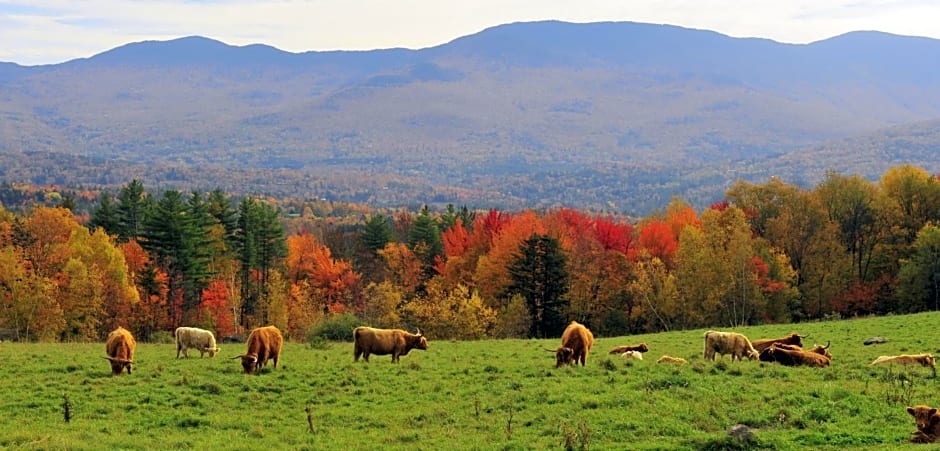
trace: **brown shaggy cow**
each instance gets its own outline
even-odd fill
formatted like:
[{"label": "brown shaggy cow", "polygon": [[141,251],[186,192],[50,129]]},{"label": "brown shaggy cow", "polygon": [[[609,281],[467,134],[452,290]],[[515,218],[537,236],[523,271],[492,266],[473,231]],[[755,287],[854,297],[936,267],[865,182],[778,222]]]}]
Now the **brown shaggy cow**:
[{"label": "brown shaggy cow", "polygon": [[643,353],[650,351],[645,343],[641,343],[637,345],[624,345],[618,346],[610,350],[608,354],[622,354],[629,351],[637,351]]},{"label": "brown shaggy cow", "polygon": [[131,374],[132,370],[133,356],[136,346],[136,341],[130,332],[122,327],[118,327],[108,335],[106,343],[106,352],[109,357],[103,357],[111,362],[112,376],[121,374],[125,368],[128,374]]},{"label": "brown shaggy cow", "polygon": [[759,352],[760,352],[769,347],[773,343],[792,345],[802,348],[803,344],[801,340],[807,336],[802,336],[796,333],[792,333],[784,337],[768,339],[759,339],[752,342],[753,347]]},{"label": "brown shaggy cow", "polygon": [[689,363],[684,359],[679,357],[675,357],[667,355],[662,355],[657,361],[657,363],[668,363],[685,364]]},{"label": "brown shaggy cow", "polygon": [[[773,346],[778,349],[783,349],[795,351],[804,351],[821,355],[826,357],[832,361],[832,356],[829,349],[831,342],[827,342],[826,346],[815,344],[811,349],[804,349],[801,347],[793,345],[774,343]],[[774,362],[774,354],[769,351],[769,347],[760,352],[759,359],[766,362]]]},{"label": "brown shaggy cow", "polygon": [[565,365],[580,362],[582,366],[585,366],[588,354],[594,342],[594,337],[590,330],[573,320],[566,328],[563,333],[561,340],[561,346],[556,349],[556,368]]},{"label": "brown shaggy cow", "polygon": [[730,354],[732,362],[736,359],[740,361],[745,356],[752,360],[757,359],[759,354],[754,348],[749,339],[741,333],[729,332],[707,331],[704,336],[705,341],[704,350],[704,359],[714,361],[716,353],[721,354],[722,358],[726,354]]},{"label": "brown shaggy cow", "polygon": [[253,329],[246,340],[247,344],[247,350],[246,354],[234,357],[231,359],[241,358],[243,368],[245,374],[249,374],[253,372],[259,372],[269,359],[273,361],[273,367],[277,369],[277,366],[283,342],[283,338],[279,329],[273,325]]},{"label": "brown shaggy cow", "polygon": [[936,371],[935,357],[931,354],[927,353],[927,354],[906,355],[888,356],[881,356],[874,360],[870,365],[875,365],[879,364],[892,363],[905,365],[914,364],[918,364],[925,367],[929,367]]},{"label": "brown shaggy cow", "polygon": [[916,443],[934,443],[940,435],[940,413],[937,408],[932,408],[925,405],[920,405],[912,407],[907,407],[907,412],[914,417],[918,431],[914,432],[910,442]]},{"label": "brown shaggy cow", "polygon": [[[825,355],[820,353],[807,351],[800,348],[796,349],[788,348],[787,345],[780,345],[772,344],[771,346],[760,353],[760,361],[776,362],[786,366],[802,366],[825,367],[830,365],[830,358]],[[825,352],[825,348],[821,347],[819,348]]]},{"label": "brown shaggy cow", "polygon": [[426,338],[418,328],[417,333],[413,334],[401,329],[381,329],[362,326],[353,329],[354,343],[354,361],[358,362],[361,355],[367,363],[370,354],[383,355],[392,354],[392,363],[399,362],[400,356],[406,355],[413,349],[427,350],[429,346]]}]

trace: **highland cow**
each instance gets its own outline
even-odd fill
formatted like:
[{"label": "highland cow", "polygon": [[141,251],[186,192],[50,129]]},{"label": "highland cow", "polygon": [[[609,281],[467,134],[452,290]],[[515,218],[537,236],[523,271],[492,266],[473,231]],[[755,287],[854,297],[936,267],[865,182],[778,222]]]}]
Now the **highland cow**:
[{"label": "highland cow", "polygon": [[732,362],[735,360],[740,360],[745,356],[752,360],[757,359],[759,355],[747,337],[742,334],[733,332],[729,332],[707,331],[704,336],[704,359],[714,361],[716,352],[722,356],[730,353]]},{"label": "highland cow", "polygon": [[249,374],[253,372],[260,372],[261,368],[266,365],[268,360],[272,360],[274,368],[277,368],[283,342],[283,338],[279,329],[274,326],[266,326],[253,329],[246,340],[247,344],[247,349],[246,354],[234,357],[232,359],[241,358],[243,368],[245,374]]},{"label": "highland cow", "polygon": [[561,340],[561,346],[555,350],[556,356],[556,368],[561,366],[579,362],[583,366],[585,366],[589,351],[593,345],[594,339],[593,335],[589,329],[579,323],[572,321],[566,328],[563,333]]},{"label": "highland cow", "polygon": [[180,327],[175,330],[174,334],[177,346],[177,352],[176,359],[180,358],[181,351],[184,357],[188,358],[188,349],[193,348],[199,350],[201,359],[206,352],[210,358],[220,351],[216,344],[216,340],[213,333],[207,330],[191,327]]},{"label": "highland cow", "polygon": [[121,374],[126,368],[127,374],[131,374],[132,370],[133,357],[136,346],[136,342],[132,334],[127,330],[120,326],[108,335],[106,343],[106,352],[109,357],[103,357],[111,362],[112,376]]},{"label": "highland cow", "polygon": [[358,362],[361,355],[368,363],[370,354],[383,355],[391,354],[393,363],[399,362],[401,356],[406,355],[413,349],[427,350],[429,346],[426,338],[418,328],[417,333],[413,334],[401,329],[381,329],[362,326],[353,329],[354,345],[354,361]]}]

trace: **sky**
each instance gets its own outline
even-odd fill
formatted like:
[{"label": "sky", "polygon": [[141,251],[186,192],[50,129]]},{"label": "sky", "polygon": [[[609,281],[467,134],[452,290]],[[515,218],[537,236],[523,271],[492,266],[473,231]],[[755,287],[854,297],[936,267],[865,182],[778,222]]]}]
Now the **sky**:
[{"label": "sky", "polygon": [[735,37],[759,37],[787,43],[809,43],[860,29],[940,39],[940,0],[268,0],[0,0],[0,61],[29,65],[50,64],[91,56],[131,42],[172,39],[196,34],[234,45],[267,44],[292,53],[314,50],[361,50],[398,47],[417,49],[439,45],[493,26],[520,21],[557,20],[573,22],[626,21],[668,24],[715,31]]}]

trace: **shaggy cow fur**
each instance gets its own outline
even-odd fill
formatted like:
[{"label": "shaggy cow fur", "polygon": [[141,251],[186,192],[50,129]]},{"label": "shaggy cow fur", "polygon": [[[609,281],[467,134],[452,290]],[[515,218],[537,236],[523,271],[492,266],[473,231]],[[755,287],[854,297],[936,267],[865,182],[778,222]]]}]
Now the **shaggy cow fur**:
[{"label": "shaggy cow fur", "polygon": [[754,348],[749,339],[741,333],[729,332],[707,331],[704,336],[705,341],[704,350],[704,359],[714,361],[716,352],[722,356],[730,353],[732,361],[736,360],[740,360],[744,357],[754,360],[758,358],[759,354]]},{"label": "shaggy cow fur", "polygon": [[177,346],[177,352],[176,359],[180,358],[180,354],[188,358],[188,348],[198,349],[202,358],[205,352],[211,357],[221,350],[217,346],[214,334],[210,331],[198,328],[190,327],[180,327],[175,330],[174,334]]},{"label": "shaggy cow fur", "polygon": [[277,368],[283,342],[283,338],[279,329],[273,325],[253,329],[247,339],[247,349],[246,354],[232,358],[241,358],[243,368],[245,374],[249,374],[253,372],[260,372],[261,368],[266,365],[269,359],[273,361],[273,367]]},{"label": "shaggy cow fur", "polygon": [[937,408],[932,408],[925,405],[920,405],[912,407],[907,407],[907,412],[914,417],[918,431],[914,432],[910,442],[916,443],[934,443],[940,435],[940,413]]},{"label": "shaggy cow fur", "polygon": [[556,368],[565,365],[580,362],[582,366],[585,366],[588,354],[594,342],[594,337],[590,330],[581,324],[573,321],[565,328],[561,340],[561,345],[556,351]]},{"label": "shaggy cow fur", "polygon": [[784,337],[779,338],[763,339],[753,340],[752,345],[756,351],[760,352],[769,347],[773,343],[792,345],[802,348],[803,344],[802,339],[806,337],[796,333],[792,333]]},{"label": "shaggy cow fur", "polygon": [[427,350],[429,346],[426,338],[418,329],[416,335],[400,329],[379,329],[362,326],[353,329],[354,345],[354,361],[358,362],[361,355],[367,363],[370,354],[383,355],[392,354],[392,363],[399,362],[400,356],[406,355],[413,349]]},{"label": "shaggy cow fur", "polygon": [[645,343],[641,343],[636,345],[625,345],[617,346],[610,350],[609,354],[622,354],[629,351],[635,351],[643,353],[650,351]]},{"label": "shaggy cow fur", "polygon": [[133,356],[136,346],[136,342],[132,334],[127,330],[120,326],[108,335],[106,343],[106,352],[108,356],[106,359],[110,361],[112,371],[112,375],[120,375],[126,368],[127,374],[131,374],[132,370]]}]

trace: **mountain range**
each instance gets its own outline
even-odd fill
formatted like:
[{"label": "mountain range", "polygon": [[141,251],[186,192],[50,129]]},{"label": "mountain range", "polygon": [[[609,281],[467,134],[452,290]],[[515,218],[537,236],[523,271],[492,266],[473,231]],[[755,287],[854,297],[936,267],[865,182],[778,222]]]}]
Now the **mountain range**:
[{"label": "mountain range", "polygon": [[132,43],[86,58],[42,67],[0,63],[0,180],[110,189],[138,178],[147,186],[185,190],[222,189],[234,193],[349,201],[389,206],[451,203],[481,208],[546,208],[564,206],[640,215],[665,206],[675,195],[701,207],[719,199],[736,179],[762,182],[772,175],[810,188],[830,169],[877,179],[888,166],[909,163],[940,173],[936,152],[940,142],[940,40],[862,30],[801,46],[762,39],[735,38],[709,31],[631,22],[579,23],[548,21],[503,24],[432,48],[290,53],[265,45],[233,46],[200,36]]}]

